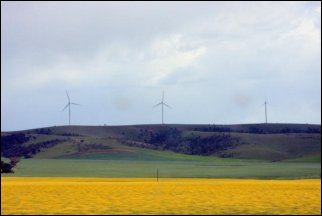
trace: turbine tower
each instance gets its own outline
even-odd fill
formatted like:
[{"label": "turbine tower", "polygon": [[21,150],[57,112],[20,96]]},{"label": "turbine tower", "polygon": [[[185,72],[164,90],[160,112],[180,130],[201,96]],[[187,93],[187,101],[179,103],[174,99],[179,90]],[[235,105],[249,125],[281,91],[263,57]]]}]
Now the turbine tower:
[{"label": "turbine tower", "polygon": [[70,98],[66,89],[66,93],[68,100],[68,102],[64,109],[61,111],[64,111],[68,106],[69,110],[69,126],[71,122],[71,105],[81,105],[70,101]]},{"label": "turbine tower", "polygon": [[163,107],[164,105],[168,107],[168,108],[172,108],[164,102],[164,90],[162,96],[162,101],[154,106],[152,107],[154,108],[160,105],[161,105],[162,108],[162,124],[164,124],[164,120],[163,122],[164,117],[163,116],[164,116],[163,111],[164,113],[164,108]]},{"label": "turbine tower", "polygon": [[266,100],[266,99],[265,97],[265,101],[263,105],[265,105],[265,122],[267,125],[267,104],[268,104]]}]

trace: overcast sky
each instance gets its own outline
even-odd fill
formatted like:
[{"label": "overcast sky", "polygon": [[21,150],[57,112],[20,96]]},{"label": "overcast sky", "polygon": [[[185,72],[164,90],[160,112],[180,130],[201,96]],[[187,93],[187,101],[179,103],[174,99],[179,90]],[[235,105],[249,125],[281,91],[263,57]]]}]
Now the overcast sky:
[{"label": "overcast sky", "polygon": [[165,101],[172,109],[165,108],[165,123],[218,124],[261,123],[265,121],[264,108],[263,104],[266,96],[268,103],[268,121],[274,123],[310,123],[321,124],[321,2],[1,2],[1,131],[16,130],[68,124],[68,111],[61,112],[67,103],[66,89],[69,93],[72,101],[82,106],[73,106],[71,120],[73,125],[104,125],[153,124],[161,122],[161,107],[151,108],[161,100],[163,90],[165,94]]}]

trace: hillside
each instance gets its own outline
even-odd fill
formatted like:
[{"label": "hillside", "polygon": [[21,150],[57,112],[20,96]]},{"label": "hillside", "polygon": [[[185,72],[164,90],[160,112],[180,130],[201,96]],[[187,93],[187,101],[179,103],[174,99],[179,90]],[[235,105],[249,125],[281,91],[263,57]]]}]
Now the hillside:
[{"label": "hillside", "polygon": [[[94,154],[101,158],[106,158],[149,157],[144,155],[157,152],[174,152],[186,155],[195,155],[225,158],[251,159],[271,161],[292,160],[313,160],[320,161],[321,149],[321,125],[299,124],[246,124],[242,125],[141,125],[119,126],[61,126],[11,132],[2,132],[1,139],[1,157],[48,158],[95,158]],[[151,159],[155,159],[154,155]]]},{"label": "hillside", "polygon": [[22,131],[6,132],[1,132],[1,155],[3,160],[8,162],[10,157],[20,157],[21,160],[15,168],[14,174],[1,174],[5,176],[88,177],[155,177],[157,168],[161,178],[242,178],[277,179],[320,178],[321,170],[321,137],[319,125],[278,124],[250,124],[248,125],[139,125],[119,126],[65,126],[42,128]]}]

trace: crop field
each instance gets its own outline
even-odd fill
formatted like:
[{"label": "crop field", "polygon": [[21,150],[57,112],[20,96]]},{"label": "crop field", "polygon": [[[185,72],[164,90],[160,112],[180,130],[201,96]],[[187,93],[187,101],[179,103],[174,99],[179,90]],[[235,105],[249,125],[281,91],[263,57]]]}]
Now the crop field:
[{"label": "crop field", "polygon": [[14,177],[1,177],[1,214],[285,214],[321,214],[321,179],[291,180],[212,179],[172,179],[168,178],[156,180],[151,178],[36,178]]},{"label": "crop field", "polygon": [[[161,158],[158,160],[147,160],[147,156],[144,161],[131,157],[121,160],[112,160],[108,159],[104,160],[90,159],[92,160],[78,159],[22,159],[19,163],[14,173],[4,174],[0,176],[11,177],[86,177],[129,178],[155,178],[157,167],[159,171],[159,177],[166,178],[225,178],[266,179],[319,179],[321,171],[321,163],[295,162],[258,162],[249,160],[227,159],[207,157],[188,156],[188,158],[166,160]],[[189,158],[194,158],[198,158],[193,160]]]}]

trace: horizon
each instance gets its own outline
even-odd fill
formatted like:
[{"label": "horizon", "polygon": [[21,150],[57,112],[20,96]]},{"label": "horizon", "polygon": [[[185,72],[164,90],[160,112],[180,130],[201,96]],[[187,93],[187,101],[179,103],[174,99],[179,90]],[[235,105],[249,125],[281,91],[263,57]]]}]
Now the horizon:
[{"label": "horizon", "polygon": [[168,123],[163,124],[159,123],[151,124],[132,124],[112,125],[64,125],[56,125],[40,127],[31,128],[27,128],[18,130],[6,131],[0,131],[4,133],[9,132],[15,132],[28,130],[32,130],[45,128],[60,127],[120,127],[139,126],[177,126],[175,125],[182,126],[208,126],[229,126],[248,125],[308,125],[321,126],[321,124],[303,123],[267,123],[263,122],[265,123],[245,123],[225,124],[197,124],[199,123],[193,124],[188,124],[172,123],[166,124]]},{"label": "horizon", "polygon": [[14,131],[68,124],[68,111],[61,111],[68,101],[65,91],[68,91],[71,101],[82,105],[71,107],[71,125],[132,125],[161,123],[161,107],[151,108],[161,100],[164,90],[164,101],[173,108],[164,110],[164,124],[231,124],[237,122],[241,124],[252,122],[260,124],[265,122],[264,101],[268,102],[267,110],[268,122],[285,122],[299,124],[321,124],[321,2],[1,2],[1,130]]}]

